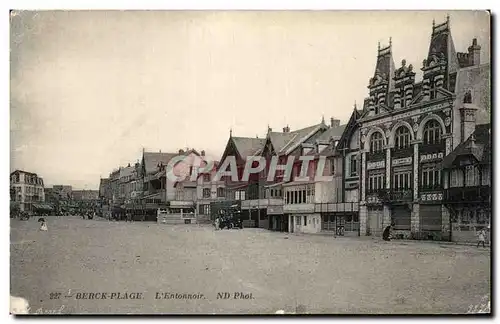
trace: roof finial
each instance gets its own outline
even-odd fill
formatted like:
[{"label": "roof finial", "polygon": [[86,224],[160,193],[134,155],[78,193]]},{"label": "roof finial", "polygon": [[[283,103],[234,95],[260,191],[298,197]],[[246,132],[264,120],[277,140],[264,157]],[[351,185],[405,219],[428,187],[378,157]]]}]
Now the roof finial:
[{"label": "roof finial", "polygon": [[378,49],[380,52],[380,40],[378,43]]},{"label": "roof finial", "polygon": [[435,19],[433,19],[432,23],[433,29],[435,26]]},{"label": "roof finial", "polygon": [[321,123],[324,124],[325,124],[325,120],[324,115],[322,115],[322,119]]},{"label": "roof finial", "polygon": [[446,17],[446,21],[449,26],[450,18],[449,12]]},{"label": "roof finial", "polygon": [[354,104],[354,110],[357,110],[357,104],[355,99]]},{"label": "roof finial", "polygon": [[232,137],[232,126],[230,129],[230,137]]},{"label": "roof finial", "polygon": [[146,152],[145,151],[145,148],[143,146],[142,148],[142,153]]},{"label": "roof finial", "polygon": [[389,40],[389,47],[393,46],[392,45],[392,37],[390,37]]}]

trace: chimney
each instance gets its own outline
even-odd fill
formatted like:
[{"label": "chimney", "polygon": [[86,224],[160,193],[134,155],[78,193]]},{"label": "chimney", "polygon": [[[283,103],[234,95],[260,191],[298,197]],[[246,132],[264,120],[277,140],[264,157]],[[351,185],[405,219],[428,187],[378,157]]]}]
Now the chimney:
[{"label": "chimney", "polygon": [[331,124],[330,126],[333,128],[339,127],[340,125],[340,120],[336,119],[333,118],[333,116],[330,120]]},{"label": "chimney", "polygon": [[461,142],[465,141],[474,133],[476,125],[476,114],[477,108],[475,105],[468,103],[463,103],[463,107],[459,109],[460,113],[461,121],[460,120],[461,128]]},{"label": "chimney", "polygon": [[480,47],[477,43],[477,38],[474,38],[472,41],[472,45],[468,48],[469,58],[469,65],[474,66],[478,66],[480,63],[480,55],[481,45]]},{"label": "chimney", "polygon": [[201,156],[205,156],[205,152],[203,149],[201,152]]},{"label": "chimney", "polygon": [[283,133],[289,133],[290,131],[290,129],[288,125],[287,126],[283,128]]}]

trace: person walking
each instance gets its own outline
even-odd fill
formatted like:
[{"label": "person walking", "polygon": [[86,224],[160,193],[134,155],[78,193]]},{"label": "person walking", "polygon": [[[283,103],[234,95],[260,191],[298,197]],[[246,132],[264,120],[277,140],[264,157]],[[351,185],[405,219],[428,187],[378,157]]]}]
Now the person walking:
[{"label": "person walking", "polygon": [[40,231],[47,231],[48,229],[46,222],[44,218],[42,218],[40,219],[39,220],[41,224],[40,229]]},{"label": "person walking", "polygon": [[218,216],[215,220],[214,225],[215,225],[215,229],[218,230],[219,230],[219,227],[220,221]]},{"label": "person walking", "polygon": [[486,233],[484,229],[484,228],[480,230],[478,234],[478,243],[477,245],[478,249],[481,243],[482,243],[483,248],[485,248]]},{"label": "person walking", "polygon": [[388,226],[387,226],[383,232],[383,235],[382,236],[384,241],[390,241],[391,239],[390,233],[391,229],[391,225],[390,225]]}]

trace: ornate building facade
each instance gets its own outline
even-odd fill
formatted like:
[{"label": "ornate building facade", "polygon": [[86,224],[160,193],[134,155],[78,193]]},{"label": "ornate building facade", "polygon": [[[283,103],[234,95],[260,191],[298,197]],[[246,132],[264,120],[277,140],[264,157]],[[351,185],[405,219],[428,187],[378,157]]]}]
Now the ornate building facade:
[{"label": "ornate building facade", "polygon": [[400,67],[396,69],[392,54],[392,42],[382,49],[379,45],[375,72],[368,85],[369,97],[365,99],[362,114],[358,121],[360,132],[360,206],[359,211],[361,235],[380,235],[385,227],[392,224],[396,236],[427,239],[449,239],[451,231],[450,213],[443,200],[444,194],[442,166],[442,160],[471,135],[480,118],[489,123],[489,64],[480,65],[480,47],[474,39],[466,54],[455,52],[449,18],[444,23],[432,26],[432,34],[427,58],[422,62],[423,81],[416,83],[414,67],[403,59]]}]

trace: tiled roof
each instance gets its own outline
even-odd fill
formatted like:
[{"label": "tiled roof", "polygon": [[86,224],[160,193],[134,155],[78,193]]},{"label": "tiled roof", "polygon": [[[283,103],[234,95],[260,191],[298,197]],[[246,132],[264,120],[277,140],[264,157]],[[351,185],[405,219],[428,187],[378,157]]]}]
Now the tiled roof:
[{"label": "tiled roof", "polygon": [[232,137],[232,139],[242,159],[243,158],[244,159],[249,156],[253,156],[259,150],[263,147],[265,143],[265,139],[261,138],[236,137]]},{"label": "tiled roof", "polygon": [[297,136],[298,135],[294,132],[285,133],[275,132],[270,132],[269,135],[271,142],[276,153],[279,153],[293,138]]},{"label": "tiled roof", "polygon": [[160,161],[163,165],[167,165],[170,160],[174,157],[178,155],[178,153],[171,153],[149,152],[145,152],[143,153],[144,161],[144,166],[147,174],[148,173],[155,173],[159,170],[157,168],[160,163]]},{"label": "tiled roof", "polygon": [[132,176],[133,172],[135,168],[133,166],[129,166],[120,169],[120,178],[128,176]]},{"label": "tiled roof", "polygon": [[331,127],[329,128],[322,134],[317,138],[317,141],[322,142],[330,142],[331,139],[338,140],[342,135],[346,126],[346,124],[342,125],[337,126],[339,127]]},{"label": "tiled roof", "polygon": [[[320,127],[326,127],[326,125],[322,123],[315,125],[304,128],[294,131],[286,133],[274,133],[277,134],[282,134],[280,135],[275,135],[275,138],[279,140],[276,142],[280,145],[280,149],[277,148],[273,142],[273,146],[275,150],[278,155],[286,154],[290,154],[296,147],[305,141],[310,137],[316,132],[322,128]],[[286,143],[283,145],[281,144]]]},{"label": "tiled roof", "polygon": [[477,125],[475,130],[473,134],[464,142],[457,146],[454,151],[453,151],[443,159],[442,164],[444,168],[453,168],[455,160],[458,156],[471,155],[475,157],[480,163],[491,163],[491,124],[483,124],[481,125]]}]

